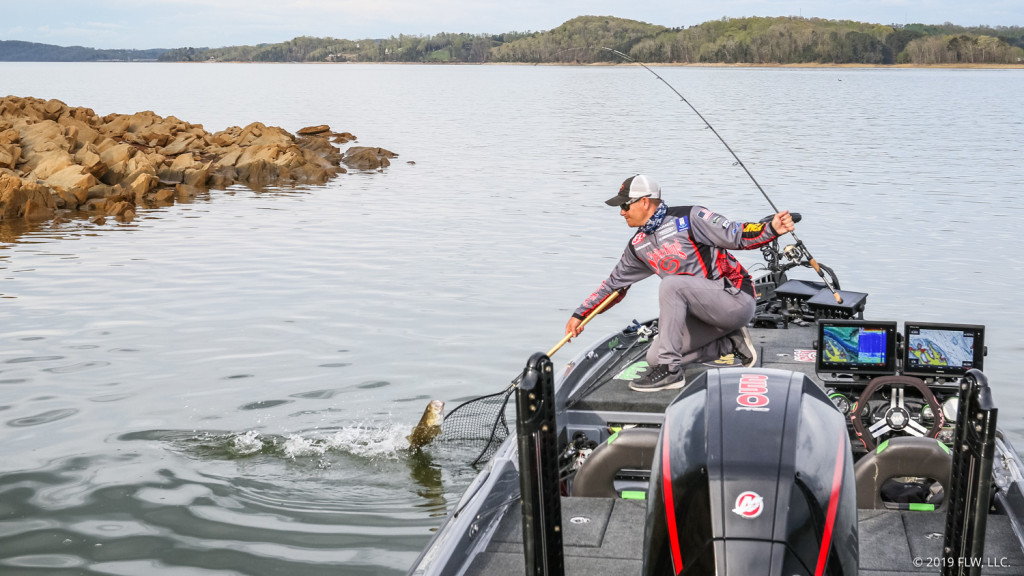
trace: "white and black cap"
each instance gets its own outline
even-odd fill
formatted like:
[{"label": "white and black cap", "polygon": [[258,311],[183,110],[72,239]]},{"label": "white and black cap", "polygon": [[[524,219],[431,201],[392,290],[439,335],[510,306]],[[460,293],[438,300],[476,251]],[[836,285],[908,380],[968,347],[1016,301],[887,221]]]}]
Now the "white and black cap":
[{"label": "white and black cap", "polygon": [[626,179],[622,184],[617,195],[606,201],[606,204],[613,206],[618,206],[643,197],[660,198],[661,190],[660,185],[650,177],[642,174],[637,174]]}]

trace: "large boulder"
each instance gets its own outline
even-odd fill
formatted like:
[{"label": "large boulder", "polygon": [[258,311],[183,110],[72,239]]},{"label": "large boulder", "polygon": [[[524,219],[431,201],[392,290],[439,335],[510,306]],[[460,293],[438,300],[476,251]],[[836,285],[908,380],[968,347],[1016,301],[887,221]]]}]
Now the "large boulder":
[{"label": "large boulder", "polygon": [[5,168],[13,170],[21,158],[22,148],[20,142],[20,134],[18,130],[14,129],[10,123],[0,119],[0,169]]},{"label": "large boulder", "polygon": [[296,134],[299,136],[304,136],[322,134],[330,132],[330,128],[329,125],[318,125],[316,126],[311,126],[303,128],[298,130]]},{"label": "large boulder", "polygon": [[94,144],[89,144],[79,149],[73,156],[74,162],[86,169],[91,174],[98,179],[106,172],[107,166],[103,163],[98,150]]},{"label": "large boulder", "polygon": [[[57,150],[40,154],[34,157],[36,164],[28,175],[28,178],[39,180],[47,180],[53,175],[67,168],[75,165],[70,155],[63,151]],[[30,164],[26,162],[26,167]]]},{"label": "large boulder", "polygon": [[56,198],[44,187],[34,182],[28,182],[6,172],[0,172],[0,221],[17,219],[36,220],[44,220],[52,217],[57,209]]},{"label": "large boulder", "polygon": [[346,151],[343,161],[347,166],[361,170],[381,170],[390,165],[389,159],[397,156],[397,154],[382,148],[366,147],[351,147]]},{"label": "large boulder", "polygon": [[96,143],[100,138],[100,134],[89,122],[70,116],[63,116],[59,118],[58,123],[63,129],[65,134],[65,138],[69,143],[71,152],[74,152],[86,146]]},{"label": "large boulder", "polygon": [[96,178],[81,166],[77,165],[71,165],[52,175],[45,180],[46,185],[55,190],[62,190],[71,194],[75,197],[77,201],[75,207],[84,203],[88,198],[89,189],[97,184]]},{"label": "large boulder", "polygon": [[182,154],[173,159],[170,165],[163,164],[156,172],[161,182],[170,184],[184,182],[185,170],[194,168],[196,162],[191,153],[186,154]]}]

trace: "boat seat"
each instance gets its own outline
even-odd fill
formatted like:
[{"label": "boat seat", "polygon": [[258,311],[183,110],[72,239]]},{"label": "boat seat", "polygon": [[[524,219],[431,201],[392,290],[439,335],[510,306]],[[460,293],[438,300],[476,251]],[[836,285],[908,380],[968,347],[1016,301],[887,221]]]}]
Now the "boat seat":
[{"label": "boat seat", "polygon": [[[937,481],[948,496],[951,475],[952,459],[950,451],[944,444],[933,438],[909,436],[894,437],[879,445],[877,449],[868,453],[855,464],[854,469],[856,484],[857,507],[861,509],[883,509],[887,507],[881,497],[880,490],[883,483],[890,479],[900,477],[925,477]],[[946,498],[936,509],[945,508]]]},{"label": "boat seat", "polygon": [[627,428],[614,434],[594,449],[577,472],[572,487],[572,497],[591,497],[620,498],[614,483],[615,475],[623,469],[650,470],[660,435],[660,428]]}]

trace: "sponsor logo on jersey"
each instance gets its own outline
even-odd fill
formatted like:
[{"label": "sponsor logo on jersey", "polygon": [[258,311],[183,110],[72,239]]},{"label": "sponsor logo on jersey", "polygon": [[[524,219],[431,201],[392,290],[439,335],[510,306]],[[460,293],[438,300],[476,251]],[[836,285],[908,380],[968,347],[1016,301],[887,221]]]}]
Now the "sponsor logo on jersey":
[{"label": "sponsor logo on jersey", "polygon": [[680,269],[683,260],[687,259],[687,255],[683,246],[677,237],[671,244],[664,244],[659,247],[652,249],[643,255],[647,260],[650,266],[656,270],[674,274]]},{"label": "sponsor logo on jersey", "polygon": [[746,223],[743,228],[743,232],[747,233],[754,232],[760,232],[764,230],[765,224],[761,223]]},{"label": "sponsor logo on jersey", "polygon": [[666,238],[676,235],[679,232],[676,228],[669,226],[658,229],[656,236],[659,240],[663,240]]},{"label": "sponsor logo on jersey", "polygon": [[764,508],[764,504],[763,497],[752,491],[745,491],[738,496],[732,511],[743,518],[752,519],[757,518],[762,512]]},{"label": "sponsor logo on jersey", "polygon": [[643,241],[646,236],[644,232],[638,232],[634,237],[632,240],[632,244],[635,246],[641,242]]},{"label": "sponsor logo on jersey", "polygon": [[676,218],[676,227],[677,231],[681,232],[689,229],[689,222],[687,216],[683,216],[682,218]]}]

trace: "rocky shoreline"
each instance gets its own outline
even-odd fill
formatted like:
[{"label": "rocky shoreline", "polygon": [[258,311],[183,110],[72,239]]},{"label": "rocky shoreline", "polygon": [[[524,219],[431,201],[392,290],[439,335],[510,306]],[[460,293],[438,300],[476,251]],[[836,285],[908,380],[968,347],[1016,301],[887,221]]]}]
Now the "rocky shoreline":
[{"label": "rocky shoreline", "polygon": [[161,117],[150,111],[99,116],[90,108],[70,107],[61,101],[9,96],[0,99],[0,223],[16,221],[42,221],[62,215],[87,217],[97,224],[112,216],[123,222],[135,218],[137,206],[164,206],[193,197],[203,190],[241,184],[254,189],[280,185],[322,184],[349,169],[382,171],[396,154],[382,148],[351,146],[344,153],[334,144],[344,144],[357,139],[350,132],[335,133],[326,125],[306,127],[294,134],[258,122],[213,133],[206,132],[202,125],[188,123],[172,116]]}]

